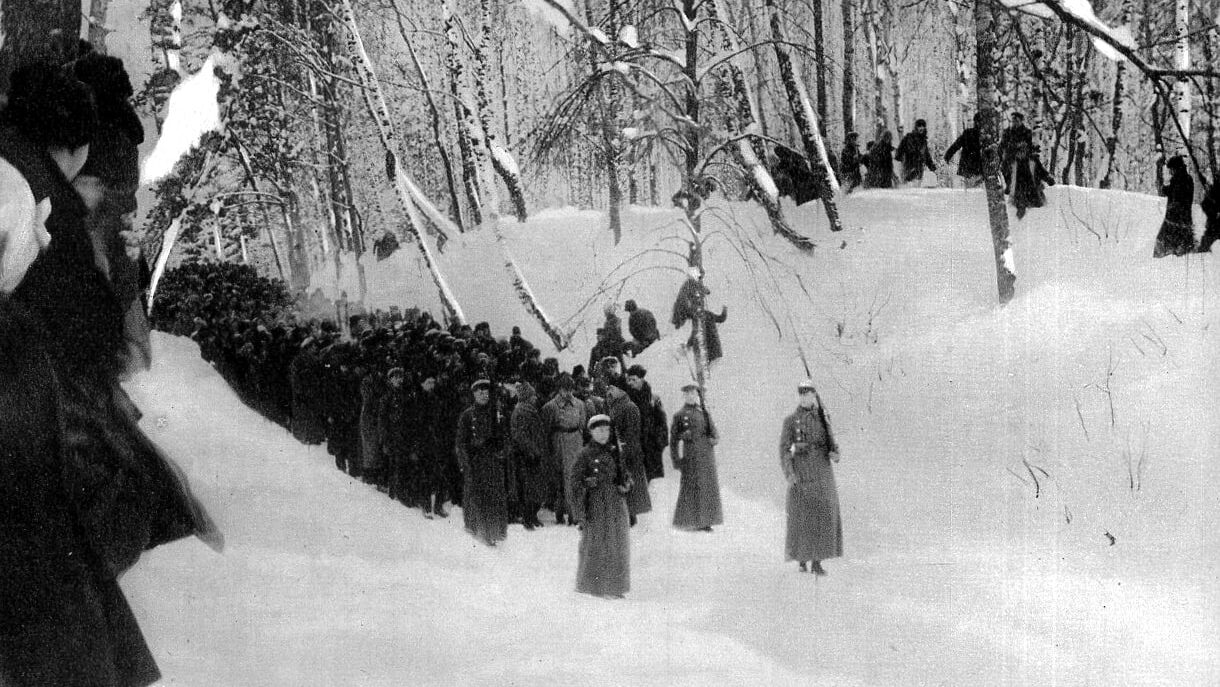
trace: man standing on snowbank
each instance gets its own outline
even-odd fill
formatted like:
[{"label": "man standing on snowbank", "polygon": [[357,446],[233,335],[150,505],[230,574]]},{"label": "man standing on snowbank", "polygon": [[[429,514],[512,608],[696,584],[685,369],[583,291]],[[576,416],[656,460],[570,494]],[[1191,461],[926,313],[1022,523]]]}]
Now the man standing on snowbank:
[{"label": "man standing on snowbank", "polygon": [[836,484],[831,464],[839,460],[838,448],[813,383],[806,379],[798,385],[799,407],[783,421],[780,442],[780,463],[788,485],[787,506],[786,560],[798,560],[802,572],[809,571],[821,576],[826,574],[820,561],[843,556],[842,530]]}]

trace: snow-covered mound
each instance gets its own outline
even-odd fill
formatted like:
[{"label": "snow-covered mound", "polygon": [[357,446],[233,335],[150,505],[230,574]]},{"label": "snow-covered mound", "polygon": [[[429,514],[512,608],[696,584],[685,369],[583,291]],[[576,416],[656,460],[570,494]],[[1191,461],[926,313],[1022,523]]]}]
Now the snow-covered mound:
[{"label": "snow-covered mound", "polygon": [[[632,532],[632,591],[623,603],[588,599],[573,592],[577,533],[557,526],[528,534],[514,525],[505,546],[487,550],[462,533],[459,518],[430,522],[338,472],[324,449],[305,447],[240,405],[188,341],[157,335],[155,369],[131,385],[150,432],[181,464],[225,531],[230,548],[220,557],[194,541],[152,551],[123,581],[170,685],[637,684],[1041,684],[1220,685],[1217,486],[1220,482],[1215,351],[1220,285],[1214,257],[1150,259],[1165,201],[1127,193],[1056,187],[1048,205],[1013,224],[1018,297],[1004,309],[995,307],[992,253],[981,192],[953,190],[866,191],[844,200],[845,232],[831,235],[816,204],[791,211],[796,225],[820,244],[811,258],[758,228],[763,218],[744,205],[720,204],[706,213],[709,304],[729,308],[721,331],[726,355],[712,370],[708,402],[724,437],[718,448],[727,524],[709,536],[670,530],[676,479],[652,482],[655,509]],[[558,354],[565,366],[585,361],[603,303],[633,298],[656,313],[665,338],[640,358],[671,412],[691,371],[679,348],[687,333],[665,326],[681,275],[682,231],[672,211],[628,210],[624,241],[612,247],[602,214],[555,211],[504,228],[512,250],[547,312],[577,334],[575,349]],[[782,561],[783,491],[776,447],[780,420],[795,404],[795,382],[804,376],[807,359],[843,448],[838,473],[847,555],[828,564],[829,578],[802,576]],[[498,333],[516,324],[548,355],[545,337],[514,300],[496,246],[486,236],[466,235],[440,260],[470,321],[487,320]],[[369,268],[373,305],[436,303],[409,248]]]}]

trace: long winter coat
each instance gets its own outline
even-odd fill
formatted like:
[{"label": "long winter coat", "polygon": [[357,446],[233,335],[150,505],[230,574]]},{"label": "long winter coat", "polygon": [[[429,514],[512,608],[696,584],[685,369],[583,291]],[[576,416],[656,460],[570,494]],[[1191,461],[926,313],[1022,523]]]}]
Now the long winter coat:
[{"label": "long winter coat", "polygon": [[783,421],[779,446],[781,466],[786,480],[795,475],[796,481],[788,485],[787,502],[786,560],[815,561],[838,557],[843,555],[843,540],[838,495],[829,454],[838,450],[824,412],[817,408],[799,408]]},{"label": "long winter coat", "polygon": [[302,347],[289,366],[289,379],[292,397],[291,430],[294,438],[307,445],[321,444],[326,435],[326,420],[320,404],[321,398],[321,387],[318,380],[323,368],[316,347],[311,343]]},{"label": "long winter coat", "polygon": [[1175,169],[1169,183],[1162,190],[1162,194],[1168,198],[1164,221],[1157,236],[1153,257],[1161,257],[1167,255],[1181,255],[1192,252],[1194,245],[1192,206],[1193,202],[1194,186],[1193,180],[1184,165]]},{"label": "long winter coat", "polygon": [[1027,145],[1019,144],[1014,154],[1010,176],[1012,180],[1011,203],[1017,208],[1019,217],[1023,215],[1025,209],[1044,207],[1046,200],[1044,190],[1045,185],[1053,185],[1054,181],[1037,156],[1032,153]]},{"label": "long winter coat", "polygon": [[639,391],[627,388],[627,394],[640,411],[641,421],[641,447],[643,454],[645,473],[648,480],[664,477],[662,458],[664,450],[669,445],[668,418],[665,412],[660,398],[655,395],[647,382],[643,382]]},{"label": "long winter coat", "polygon": [[894,161],[892,156],[894,149],[892,143],[887,140],[872,143],[866,155],[867,174],[866,181],[869,188],[892,188],[894,184]]},{"label": "long winter coat", "polygon": [[840,155],[840,162],[839,181],[845,192],[849,192],[862,184],[861,167],[864,163],[858,145],[853,142],[845,145]]},{"label": "long winter coat", "polygon": [[547,443],[546,433],[535,395],[531,393],[528,397],[523,396],[514,407],[511,416],[511,436],[510,469],[516,477],[518,499],[524,505],[536,506],[545,500],[547,493],[547,485],[544,459]]},{"label": "long winter coat", "polygon": [[1207,193],[1200,203],[1201,208],[1205,214],[1206,218],[1205,232],[1201,238],[1197,250],[1201,252],[1210,252],[1212,244],[1220,238],[1220,180],[1216,180],[1210,185]]},{"label": "long winter coat", "polygon": [[[675,300],[671,322],[675,328],[680,328],[688,321],[697,319],[700,287],[704,297],[710,293],[710,289],[693,278],[688,278],[681,288]],[[723,354],[718,332],[717,324],[722,323],[727,320],[727,311],[723,309],[718,316],[707,311],[705,305],[702,321],[708,363],[719,359]],[[696,329],[694,324],[687,342],[687,347],[693,350],[697,346]]]},{"label": "long winter coat", "polygon": [[507,502],[504,453],[507,442],[507,428],[497,409],[491,403],[481,406],[476,404],[469,407],[459,416],[455,446],[455,450],[464,475],[463,512],[466,529],[483,542],[492,545],[507,538]]},{"label": "long winter coat", "polygon": [[680,488],[672,524],[679,529],[697,529],[723,524],[723,519],[714,448],[719,436],[710,416],[701,407],[686,405],[674,414],[670,431],[670,453],[675,467],[681,473]]},{"label": "long winter coat", "polygon": [[620,488],[626,481],[626,470],[610,446],[591,441],[577,456],[570,482],[570,489],[573,495],[572,515],[582,526],[579,550],[576,588],[578,592],[602,596],[624,595],[630,588],[629,521],[628,508]]},{"label": "long winter coat", "polygon": [[573,395],[566,398],[561,393],[543,406],[541,414],[549,445],[546,467],[550,486],[548,498],[556,512],[571,512],[568,506],[574,499],[571,489],[572,476],[576,461],[584,445],[583,434],[589,415],[585,404]]},{"label": "long winter coat", "polygon": [[65,487],[56,416],[57,397],[53,373],[40,340],[42,335],[33,319],[0,296],[0,581],[0,684],[10,687],[89,684],[113,687],[150,684],[161,677],[113,572],[97,553],[81,529],[79,515]]},{"label": "long winter coat", "polygon": [[903,137],[896,152],[896,158],[902,162],[902,180],[909,183],[921,179],[925,165],[930,171],[935,171],[936,167],[930,153],[926,134],[913,131]]},{"label": "long winter coat", "polygon": [[627,495],[627,502],[632,516],[650,512],[652,507],[640,438],[640,411],[623,390],[613,386],[607,389],[607,413],[610,417],[614,436],[619,443],[622,462],[634,485]]},{"label": "long winter coat", "polygon": [[385,468],[386,463],[380,442],[378,415],[382,399],[387,392],[387,384],[377,373],[368,373],[360,383],[360,392],[361,406],[359,423],[361,455],[361,466],[365,473],[376,474]]},{"label": "long winter coat", "polygon": [[960,149],[961,155],[958,166],[957,175],[966,179],[981,177],[983,172],[982,154],[978,128],[969,127],[949,146],[944,155],[945,162],[949,162]]}]

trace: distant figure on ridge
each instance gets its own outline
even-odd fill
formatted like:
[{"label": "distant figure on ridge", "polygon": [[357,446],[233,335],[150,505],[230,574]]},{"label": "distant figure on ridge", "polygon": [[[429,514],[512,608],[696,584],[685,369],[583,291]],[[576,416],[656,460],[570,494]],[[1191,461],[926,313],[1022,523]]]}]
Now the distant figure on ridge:
[{"label": "distant figure on ridge", "polygon": [[1038,148],[1023,141],[1017,144],[1013,153],[1012,170],[1012,186],[1011,201],[1016,209],[1017,219],[1023,218],[1028,207],[1036,208],[1045,206],[1044,185],[1054,185],[1054,179],[1043,166],[1037,153]]},{"label": "distant figure on ridge", "polygon": [[976,188],[981,185],[983,178],[982,154],[978,128],[980,120],[980,115],[976,113],[973,118],[973,125],[964,131],[960,135],[945,152],[944,159],[947,164],[960,149],[961,155],[957,171],[957,175],[963,179],[963,183],[966,188]]},{"label": "distant figure on ridge", "polygon": [[926,120],[922,119],[916,119],[914,130],[902,138],[895,155],[902,165],[902,180],[904,184],[918,185],[922,178],[924,167],[935,173],[936,167],[928,147]]},{"label": "distant figure on ridge", "polygon": [[629,314],[628,323],[628,330],[633,340],[625,345],[632,355],[637,355],[659,339],[660,337],[655,317],[650,310],[639,308],[635,300],[626,300],[625,309]]},{"label": "distant figure on ridge", "polygon": [[700,310],[699,305],[703,301],[702,324],[708,364],[718,359],[723,355],[716,325],[727,320],[727,305],[718,316],[707,311],[704,298],[711,290],[692,275],[684,282],[675,300],[671,322],[675,328],[680,328],[688,321],[694,322],[687,344],[688,349],[694,350],[698,349],[697,329]]},{"label": "distant figure on ridge", "polygon": [[1194,190],[1194,182],[1181,155],[1170,157],[1165,166],[1173,172],[1168,184],[1161,189],[1161,194],[1168,198],[1165,217],[1156,239],[1153,256],[1157,258],[1169,255],[1183,255],[1193,251],[1194,245],[1192,207]]},{"label": "distant figure on ridge", "polygon": [[893,143],[893,136],[889,130],[882,130],[878,137],[869,147],[866,164],[868,168],[867,179],[867,185],[871,188],[894,188]]}]

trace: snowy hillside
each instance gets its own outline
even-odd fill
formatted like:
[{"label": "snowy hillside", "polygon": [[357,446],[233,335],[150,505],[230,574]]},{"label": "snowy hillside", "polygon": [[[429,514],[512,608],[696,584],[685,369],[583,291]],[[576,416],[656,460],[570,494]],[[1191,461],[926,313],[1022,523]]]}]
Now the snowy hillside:
[{"label": "snowy hillside", "polygon": [[[831,236],[816,205],[794,211],[795,225],[820,243],[812,258],[757,230],[763,219],[739,204],[709,210],[705,232],[724,232],[707,250],[709,306],[729,308],[722,334],[726,356],[712,370],[708,405],[724,436],[718,450],[727,524],[711,535],[674,532],[668,525],[677,491],[673,476],[652,483],[655,509],[632,532],[632,591],[622,603],[587,598],[574,593],[577,533],[554,526],[528,534],[515,525],[502,548],[484,549],[461,531],[460,518],[430,522],[338,472],[323,448],[307,448],[239,404],[189,341],[157,335],[155,370],[130,385],[150,433],[180,462],[229,538],[223,557],[190,540],[154,551],[122,580],[169,685],[685,685],[758,684],[913,685],[1210,685],[1220,683],[1218,436],[1215,403],[1220,387],[1215,359],[1220,303],[1220,269],[1212,255],[1154,261],[1149,257],[1165,201],[1126,193],[1055,187],[1048,206],[1013,224],[1018,297],[1002,312],[994,307],[994,274],[982,192],[942,189],[856,193],[842,204],[847,231]],[[665,338],[641,358],[671,413],[690,369],[678,349],[686,334],[665,326],[681,276],[672,257],[647,248],[685,250],[672,212],[638,209],[627,212],[624,242],[613,248],[599,214],[551,211],[504,230],[543,307],[577,333],[575,350],[558,355],[565,367],[585,362],[603,302],[633,298],[657,314]],[[782,561],[783,483],[775,450],[781,418],[793,407],[805,352],[843,449],[838,474],[847,556],[828,562],[829,578],[801,575]],[[487,319],[498,334],[517,323],[537,346],[547,340],[514,300],[492,242],[468,235],[440,259],[471,322]],[[430,287],[409,247],[368,269],[376,304],[436,304]],[[596,299],[598,288],[629,272],[637,276]]]}]

